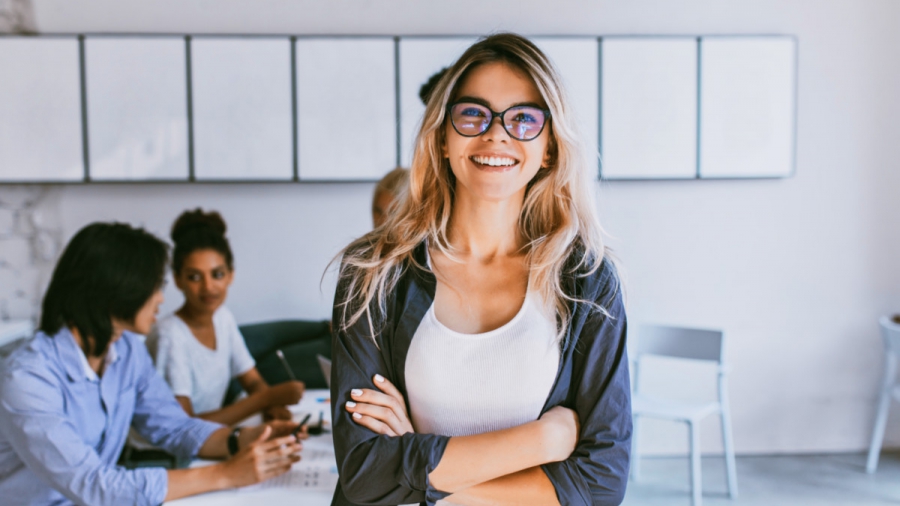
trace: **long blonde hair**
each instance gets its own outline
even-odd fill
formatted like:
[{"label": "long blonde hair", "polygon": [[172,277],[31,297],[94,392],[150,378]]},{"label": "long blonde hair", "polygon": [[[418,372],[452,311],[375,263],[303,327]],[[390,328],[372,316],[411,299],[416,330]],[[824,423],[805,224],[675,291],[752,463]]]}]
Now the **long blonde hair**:
[{"label": "long blonde hair", "polygon": [[[592,190],[591,168],[596,166],[596,154],[587,152],[574,120],[573,110],[558,74],[546,56],[528,39],[512,33],[499,33],[482,39],[467,49],[438,82],[428,102],[416,142],[410,172],[409,189],[393,209],[384,225],[356,240],[344,249],[339,282],[344,286],[339,328],[346,330],[364,316],[368,319],[373,338],[377,335],[372,314],[380,321],[384,318],[388,299],[406,267],[428,269],[416,261],[413,250],[424,241],[452,259],[454,251],[448,239],[455,180],[448,161],[441,152],[446,128],[445,112],[460,83],[471,70],[484,63],[503,62],[521,70],[532,79],[550,111],[548,149],[552,160],[529,182],[518,225],[529,270],[529,287],[555,307],[558,323],[558,336],[563,337],[570,318],[568,303],[575,299],[564,291],[562,276],[576,271],[586,274],[595,272],[604,260],[605,250]],[[572,255],[577,255],[573,264],[566,266]]]}]

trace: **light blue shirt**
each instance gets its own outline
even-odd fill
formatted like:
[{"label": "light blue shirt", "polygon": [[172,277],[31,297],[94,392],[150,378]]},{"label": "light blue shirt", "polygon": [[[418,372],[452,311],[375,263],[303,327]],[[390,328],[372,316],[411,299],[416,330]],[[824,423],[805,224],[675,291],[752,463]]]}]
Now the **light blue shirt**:
[{"label": "light blue shirt", "polygon": [[52,337],[40,332],[6,359],[0,367],[0,501],[5,505],[22,504],[157,505],[163,502],[168,486],[166,471],[160,467],[129,470],[115,466],[131,426],[151,443],[183,459],[195,456],[204,442],[222,425],[188,417],[154,368],[145,346],[136,335],[126,332],[110,347],[102,377],[95,375],[70,332],[65,328]]}]

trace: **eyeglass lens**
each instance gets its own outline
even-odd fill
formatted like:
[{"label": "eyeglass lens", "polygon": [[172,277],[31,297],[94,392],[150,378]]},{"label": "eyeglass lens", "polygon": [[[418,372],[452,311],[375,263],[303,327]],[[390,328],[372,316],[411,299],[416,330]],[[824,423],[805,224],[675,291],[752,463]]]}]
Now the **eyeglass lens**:
[{"label": "eyeglass lens", "polygon": [[[528,106],[517,106],[506,110],[502,114],[501,121],[505,129],[510,136],[519,140],[531,140],[538,136],[543,129],[546,118],[545,112],[539,108]],[[453,105],[450,110],[450,117],[454,127],[461,136],[478,136],[488,130],[495,114],[489,108],[479,104],[469,103],[459,103]]]}]

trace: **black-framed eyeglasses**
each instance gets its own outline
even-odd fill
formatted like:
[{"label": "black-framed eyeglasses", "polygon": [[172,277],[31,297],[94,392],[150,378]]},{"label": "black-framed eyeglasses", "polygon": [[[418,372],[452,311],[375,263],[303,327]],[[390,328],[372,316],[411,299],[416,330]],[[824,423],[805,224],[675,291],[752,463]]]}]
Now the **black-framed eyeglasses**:
[{"label": "black-framed eyeglasses", "polygon": [[512,138],[522,141],[531,141],[540,135],[550,116],[550,111],[536,107],[523,105],[513,106],[501,112],[496,112],[481,104],[470,102],[459,102],[448,105],[448,115],[455,131],[464,137],[475,137],[481,135],[489,129],[494,119],[500,117],[502,126]]}]

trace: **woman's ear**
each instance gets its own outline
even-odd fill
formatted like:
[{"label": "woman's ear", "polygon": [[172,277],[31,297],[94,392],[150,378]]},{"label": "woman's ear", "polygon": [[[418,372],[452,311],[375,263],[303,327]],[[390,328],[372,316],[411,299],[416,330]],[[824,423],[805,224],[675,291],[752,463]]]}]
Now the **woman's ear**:
[{"label": "woman's ear", "polygon": [[442,156],[443,159],[449,159],[449,155],[447,146],[446,135],[446,131],[441,131],[440,141]]}]

